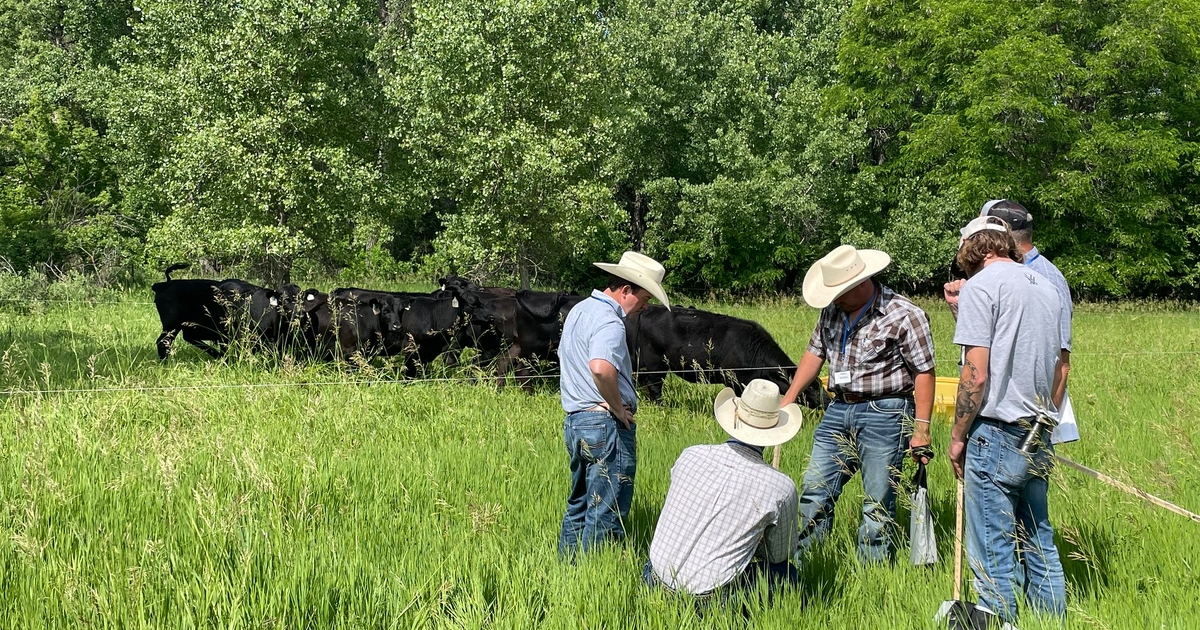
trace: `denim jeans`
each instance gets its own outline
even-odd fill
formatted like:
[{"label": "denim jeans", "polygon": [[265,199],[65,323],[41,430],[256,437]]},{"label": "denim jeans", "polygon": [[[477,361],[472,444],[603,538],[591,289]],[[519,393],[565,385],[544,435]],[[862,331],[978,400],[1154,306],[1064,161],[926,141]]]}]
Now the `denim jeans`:
[{"label": "denim jeans", "polygon": [[977,420],[969,432],[964,472],[965,490],[966,549],[980,603],[1007,622],[1016,622],[1018,601],[1024,599],[1033,610],[1060,616],[1066,614],[1065,580],[1048,513],[1048,477],[1053,465],[1053,446],[1046,443],[1031,457],[1017,449],[1026,429],[1015,425],[1004,425],[993,421]]},{"label": "denim jeans", "polygon": [[570,466],[570,488],[558,544],[559,555],[571,559],[579,551],[585,552],[595,545],[610,540],[622,540],[632,500],[636,467],[636,424],[626,430],[609,412],[581,412],[567,415],[564,421],[564,438]]},{"label": "denim jeans", "polygon": [[852,404],[836,401],[830,404],[814,432],[814,443],[808,466],[804,474],[800,502],[800,542],[797,554],[798,559],[816,543],[824,539],[832,528],[835,504],[847,482],[861,469],[865,496],[862,508],[862,520],[858,530],[858,557],[865,562],[886,562],[892,557],[896,532],[896,495],[914,411],[913,399],[906,397],[893,397]]}]

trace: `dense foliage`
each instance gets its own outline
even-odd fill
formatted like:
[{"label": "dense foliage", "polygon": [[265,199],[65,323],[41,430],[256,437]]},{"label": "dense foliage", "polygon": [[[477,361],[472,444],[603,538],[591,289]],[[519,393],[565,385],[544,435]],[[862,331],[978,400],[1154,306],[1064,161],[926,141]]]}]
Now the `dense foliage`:
[{"label": "dense foliage", "polygon": [[1021,199],[1036,215],[1035,240],[1082,294],[1195,296],[1200,288],[1200,4],[1136,0],[1022,2],[963,0],[536,0],[248,0],[238,3],[0,0],[0,258],[17,272],[48,264],[118,283],[183,259],[214,273],[242,273],[277,283],[299,272],[349,269],[362,273],[459,271],[480,278],[577,286],[589,279],[590,261],[637,248],[666,261],[675,291],[794,289],[811,261],[840,241],[885,248],[895,256],[890,280],[910,290],[936,287],[945,275],[957,227],[989,197]]}]

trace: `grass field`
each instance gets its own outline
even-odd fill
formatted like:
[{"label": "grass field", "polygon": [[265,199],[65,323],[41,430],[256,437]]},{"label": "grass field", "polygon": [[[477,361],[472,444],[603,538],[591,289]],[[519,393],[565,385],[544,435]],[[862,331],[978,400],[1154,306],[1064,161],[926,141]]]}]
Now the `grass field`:
[{"label": "grass field", "polygon": [[[445,627],[660,628],[745,627],[748,620],[736,609],[713,609],[698,615],[689,601],[642,588],[640,574],[674,459],[685,446],[725,439],[710,415],[716,388],[669,381],[665,405],[644,407],[639,419],[639,464],[629,541],[570,566],[559,563],[554,549],[568,481],[557,393],[547,387],[534,394],[457,382],[362,383],[374,374],[335,366],[269,362],[255,357],[216,362],[182,343],[176,357],[160,365],[153,350],[159,322],[146,294],[116,304],[50,303],[0,311],[0,390],[128,388],[120,391],[0,396],[0,627],[7,628],[412,628]],[[1085,306],[1077,311],[1071,389],[1085,440],[1058,451],[1196,511],[1200,503],[1200,311]],[[1160,510],[1063,468],[1053,473],[1051,507],[1069,579],[1069,628],[1200,628],[1200,525]],[[950,596],[954,485],[943,453],[949,427],[937,424],[931,486],[943,563],[932,570],[907,566],[863,567],[854,560],[853,538],[862,487],[853,483],[839,503],[834,537],[803,568],[804,586],[769,603],[749,606],[749,623],[757,628],[930,628],[937,605]],[[790,301],[701,305],[761,322],[798,358],[817,313]],[[930,301],[941,375],[954,375],[953,323],[943,306]],[[798,479],[808,457],[811,428],[784,448],[782,469]],[[1021,628],[1060,627],[1028,619]]]}]

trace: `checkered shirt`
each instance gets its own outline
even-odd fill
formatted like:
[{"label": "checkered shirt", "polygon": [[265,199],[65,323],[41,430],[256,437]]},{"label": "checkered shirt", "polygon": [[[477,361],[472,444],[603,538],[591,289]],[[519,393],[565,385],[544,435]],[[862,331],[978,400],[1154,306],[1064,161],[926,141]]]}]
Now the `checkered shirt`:
[{"label": "checkered shirt", "polygon": [[842,349],[843,331],[853,321],[849,315],[832,303],[823,309],[806,350],[829,363],[829,373],[849,370],[852,376],[848,385],[833,385],[834,391],[872,398],[913,392],[916,374],[934,369],[935,363],[932,335],[927,314],[907,298],[876,281],[876,295],[868,309],[849,332],[844,353]]},{"label": "checkered shirt", "polygon": [[718,445],[697,445],[684,450],[671,468],[671,482],[650,548],[650,559],[655,575],[669,589],[703,595],[732,581],[745,569],[758,552],[772,564],[789,560],[798,545],[798,499],[796,487],[791,478],[764,462],[760,453],[740,443],[727,443]]}]

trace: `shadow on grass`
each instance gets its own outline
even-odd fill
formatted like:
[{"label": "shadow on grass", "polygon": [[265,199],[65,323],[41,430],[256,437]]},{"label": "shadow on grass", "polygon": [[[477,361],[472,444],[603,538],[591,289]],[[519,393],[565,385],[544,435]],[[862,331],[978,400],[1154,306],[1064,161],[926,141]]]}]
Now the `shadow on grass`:
[{"label": "shadow on grass", "polygon": [[1108,589],[1109,583],[1108,576],[1114,571],[1110,561],[1112,551],[1118,543],[1114,533],[1086,524],[1080,527],[1058,527],[1055,532],[1055,544],[1059,552],[1070,594],[1075,597],[1093,597]]}]

